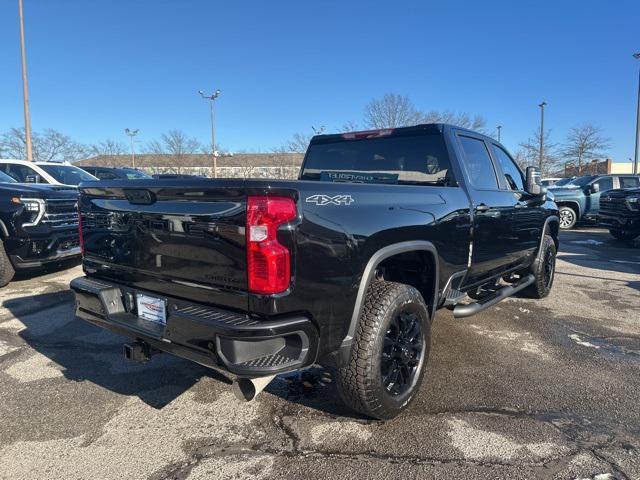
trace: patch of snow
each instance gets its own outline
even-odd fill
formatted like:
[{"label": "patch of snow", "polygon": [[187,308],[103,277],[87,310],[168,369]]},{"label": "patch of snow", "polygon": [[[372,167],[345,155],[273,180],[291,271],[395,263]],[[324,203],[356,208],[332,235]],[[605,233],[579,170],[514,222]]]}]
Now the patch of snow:
[{"label": "patch of snow", "polygon": [[570,334],[569,337],[571,339],[576,343],[579,345],[591,348],[599,349],[601,347],[596,345],[595,345],[587,341],[582,339],[579,335],[575,334]]},{"label": "patch of snow", "polygon": [[570,243],[577,244],[581,244],[598,246],[604,244],[604,242],[592,239],[587,239],[589,240],[578,240],[570,241]]}]

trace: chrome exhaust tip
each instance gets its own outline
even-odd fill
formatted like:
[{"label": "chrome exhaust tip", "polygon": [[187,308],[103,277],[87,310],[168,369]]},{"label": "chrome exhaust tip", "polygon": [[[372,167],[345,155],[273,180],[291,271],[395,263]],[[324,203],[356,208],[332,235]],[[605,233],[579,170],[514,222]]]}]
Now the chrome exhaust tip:
[{"label": "chrome exhaust tip", "polygon": [[250,378],[240,377],[233,382],[232,390],[237,399],[248,402],[254,399],[275,377],[274,375],[264,377]]}]

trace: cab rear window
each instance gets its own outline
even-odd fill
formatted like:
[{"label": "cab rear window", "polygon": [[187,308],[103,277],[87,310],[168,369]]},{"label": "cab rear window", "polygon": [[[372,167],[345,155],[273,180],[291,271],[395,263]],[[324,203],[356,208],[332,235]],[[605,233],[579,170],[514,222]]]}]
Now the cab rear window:
[{"label": "cab rear window", "polygon": [[448,153],[442,135],[435,134],[407,135],[357,139],[343,139],[324,143],[310,144],[300,179],[307,180],[335,181],[366,183],[420,184],[449,185],[455,183]]}]

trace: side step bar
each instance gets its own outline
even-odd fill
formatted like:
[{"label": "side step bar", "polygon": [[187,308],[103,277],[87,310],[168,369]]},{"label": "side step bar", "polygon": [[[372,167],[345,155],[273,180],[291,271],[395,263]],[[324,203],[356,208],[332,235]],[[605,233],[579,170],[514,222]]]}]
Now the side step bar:
[{"label": "side step bar", "polygon": [[532,273],[521,279],[516,283],[504,286],[492,293],[476,302],[458,305],[453,310],[453,314],[455,318],[465,318],[476,314],[492,306],[522,290],[532,284],[536,280]]}]

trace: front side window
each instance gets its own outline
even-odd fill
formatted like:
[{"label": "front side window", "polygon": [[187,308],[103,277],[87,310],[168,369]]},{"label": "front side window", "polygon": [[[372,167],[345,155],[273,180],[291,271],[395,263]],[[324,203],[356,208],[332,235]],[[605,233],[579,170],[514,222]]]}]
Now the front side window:
[{"label": "front side window", "polygon": [[70,185],[77,185],[84,181],[95,181],[97,178],[77,167],[69,165],[39,165],[39,166],[61,184]]},{"label": "front side window", "polygon": [[620,184],[620,188],[626,189],[627,188],[635,188],[639,186],[640,186],[640,179],[637,177],[620,177],[619,180]]},{"label": "front side window", "polygon": [[504,149],[494,144],[492,144],[493,151],[502,168],[507,184],[511,190],[524,191],[524,179],[518,167],[512,159],[506,152]]},{"label": "front side window", "polygon": [[0,183],[16,183],[16,180],[7,174],[3,172],[0,171]]},{"label": "front side window", "polygon": [[604,177],[599,179],[593,184],[598,184],[600,189],[600,192],[602,192],[613,189],[613,181],[612,177]]},{"label": "front side window", "polygon": [[465,163],[470,179],[472,185],[478,189],[498,189],[497,179],[491,158],[483,140],[461,135],[459,136],[465,156]]},{"label": "front side window", "polygon": [[108,180],[117,179],[118,177],[113,172],[103,171],[96,171],[95,176],[99,179],[104,180]]},{"label": "front side window", "polygon": [[27,183],[27,177],[31,177],[37,180],[39,179],[38,173],[32,168],[28,166],[19,164],[5,164],[5,173],[11,177],[15,180],[20,183]]}]

